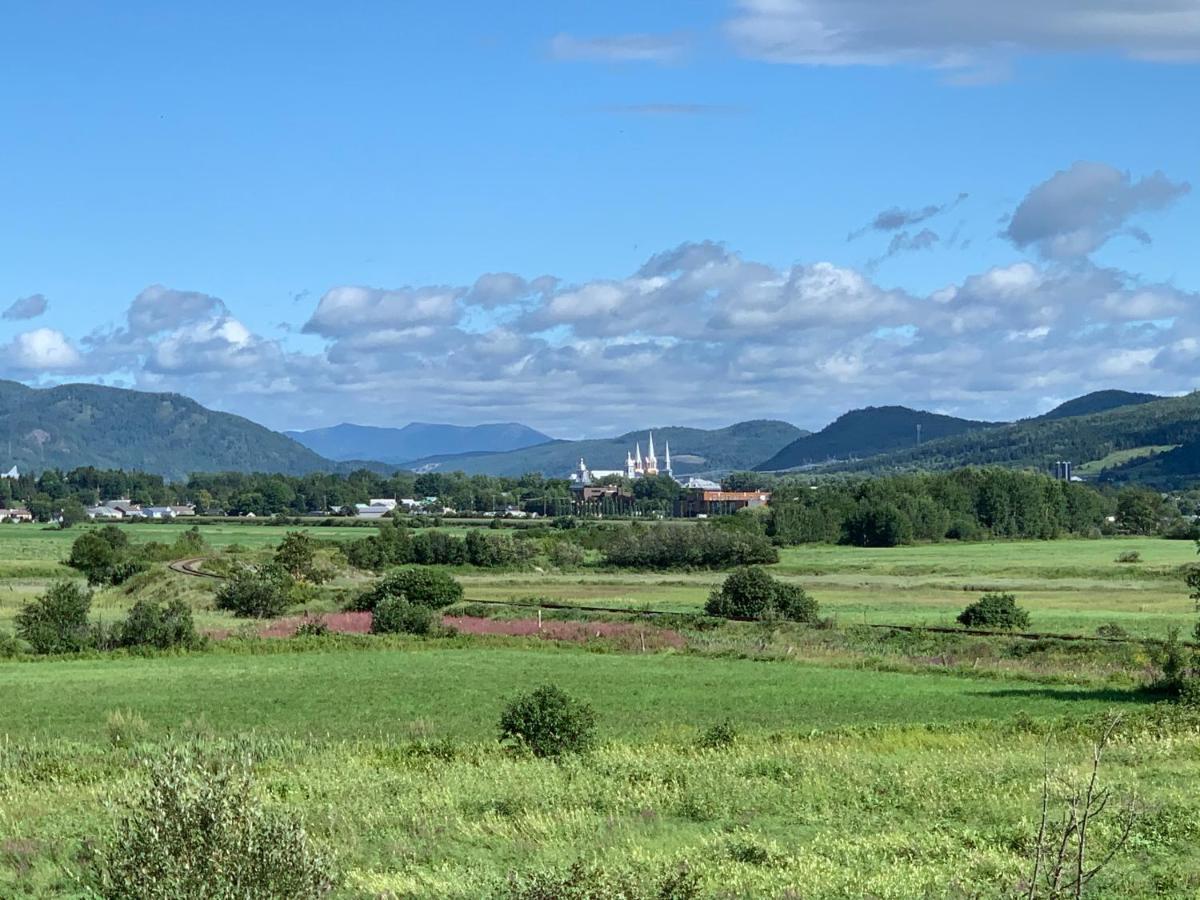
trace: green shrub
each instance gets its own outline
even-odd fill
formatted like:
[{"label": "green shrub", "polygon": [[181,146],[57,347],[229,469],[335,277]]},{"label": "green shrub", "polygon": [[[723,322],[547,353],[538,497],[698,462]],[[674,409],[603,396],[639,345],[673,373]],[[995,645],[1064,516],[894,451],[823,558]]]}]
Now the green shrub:
[{"label": "green shrub", "polygon": [[842,543],[863,547],[891,547],[912,542],[913,536],[913,525],[908,516],[895,504],[888,502],[862,501],[844,522]]},{"label": "green shrub", "polygon": [[294,637],[322,637],[330,634],[330,629],[324,620],[318,617],[306,617],[297,625]]},{"label": "green shrub", "polygon": [[565,870],[511,874],[504,891],[497,895],[505,900],[697,900],[702,894],[698,876],[684,863],[664,876],[607,870],[599,866],[579,861]]},{"label": "green shrub", "polygon": [[726,719],[707,728],[700,736],[697,742],[698,748],[706,750],[715,750],[729,748],[736,742],[737,736],[736,728],[730,720]]},{"label": "green shrub", "polygon": [[736,566],[778,563],[778,551],[765,535],[745,531],[720,528],[710,524],[689,526],[663,524],[647,529],[631,527],[593,532],[603,536],[605,561],[610,565],[635,569],[657,569],[690,568],[724,569]]},{"label": "green shrub", "polygon": [[393,570],[379,580],[370,588],[353,599],[348,607],[356,611],[373,611],[379,603],[388,598],[400,598],[412,604],[433,609],[439,609],[463,600],[463,587],[447,573],[439,569],[419,566]]},{"label": "green shrub", "polygon": [[141,599],[131,608],[124,623],[119,629],[118,642],[121,646],[130,647],[146,646],[162,649],[178,648],[195,649],[203,644],[203,639],[195,627],[191,609],[183,599],[175,598],[165,604],[158,600]]},{"label": "green shrub", "polygon": [[548,553],[550,561],[557,569],[575,569],[583,565],[585,560],[585,552],[581,546],[573,541],[563,540],[556,540],[551,545]]},{"label": "green shrub", "polygon": [[27,643],[9,633],[4,631],[0,631],[0,659],[13,658],[18,656],[26,652],[31,648]]},{"label": "green shrub", "polygon": [[92,597],[91,592],[77,583],[63,580],[53,583],[44,595],[24,606],[15,618],[17,636],[28,643],[35,652],[43,654],[76,652],[94,646],[95,636],[88,619]]},{"label": "green shrub", "polygon": [[94,889],[107,900],[181,900],[200,897],[209,900],[266,900],[284,897],[305,900],[327,896],[334,887],[331,866],[313,847],[301,824],[288,816],[264,809],[254,796],[253,785],[246,766],[203,760],[188,750],[178,750],[150,766],[148,783],[129,802],[110,839],[95,856],[91,872]]},{"label": "green shrub", "polygon": [[720,587],[711,593],[705,607],[706,614],[715,616],[756,620],[778,618],[802,622],[815,622],[818,615],[818,603],[798,586],[778,581],[760,567],[745,567],[736,570],[727,577]]},{"label": "green shrub", "polygon": [[1125,551],[1119,554],[1115,561],[1118,563],[1125,564],[1140,563],[1142,560],[1141,555],[1139,551],[1134,550],[1132,551]]},{"label": "green shrub", "polygon": [[1017,605],[1015,597],[1008,593],[989,593],[982,596],[979,601],[969,604],[957,618],[958,622],[968,628],[991,629],[1016,629],[1029,627],[1030,619],[1028,612]]},{"label": "green shrub", "polygon": [[538,757],[555,757],[568,753],[585,752],[593,743],[595,727],[595,712],[586,702],[575,700],[555,685],[542,685],[511,700],[502,712],[499,723],[499,737],[502,742],[508,741],[528,750]]},{"label": "green shrub", "polygon": [[292,602],[288,592],[291,586],[290,579],[283,573],[271,567],[256,570],[239,565],[217,590],[215,601],[217,608],[231,612],[236,616],[248,618],[275,618],[284,614]]},{"label": "green shrub", "polygon": [[402,633],[418,635],[427,635],[434,630],[437,622],[436,613],[428,607],[411,603],[401,596],[387,596],[376,605],[372,615],[371,632],[377,634]]},{"label": "green shrub", "polygon": [[287,533],[274,553],[274,562],[294,580],[319,584],[332,578],[332,572],[318,563],[316,552],[318,543],[304,531],[293,531]]}]

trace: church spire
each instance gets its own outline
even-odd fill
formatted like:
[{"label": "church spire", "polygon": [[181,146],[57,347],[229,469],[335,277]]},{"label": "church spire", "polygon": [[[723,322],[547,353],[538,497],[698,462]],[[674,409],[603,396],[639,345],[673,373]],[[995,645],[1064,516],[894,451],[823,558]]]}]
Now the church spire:
[{"label": "church spire", "polygon": [[653,435],[652,430],[649,433],[649,446],[648,453],[650,461],[655,459]]},{"label": "church spire", "polygon": [[671,457],[670,456],[669,440],[665,442],[665,456],[664,460],[665,472],[668,476],[672,475]]}]

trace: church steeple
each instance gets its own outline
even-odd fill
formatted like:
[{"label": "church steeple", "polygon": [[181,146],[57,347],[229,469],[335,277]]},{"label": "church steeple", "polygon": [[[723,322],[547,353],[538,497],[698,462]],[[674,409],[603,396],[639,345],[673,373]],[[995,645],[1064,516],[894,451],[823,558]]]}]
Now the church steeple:
[{"label": "church steeple", "polygon": [[673,477],[669,444],[669,440],[665,442],[664,461],[664,470],[666,475]]}]

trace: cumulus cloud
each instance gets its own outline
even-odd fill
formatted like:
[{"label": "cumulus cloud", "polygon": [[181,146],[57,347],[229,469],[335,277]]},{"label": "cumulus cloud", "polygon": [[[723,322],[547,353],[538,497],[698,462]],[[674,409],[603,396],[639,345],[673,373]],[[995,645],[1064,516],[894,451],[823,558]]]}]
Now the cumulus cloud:
[{"label": "cumulus cloud", "polygon": [[50,328],[40,328],[17,335],[3,353],[4,363],[8,368],[25,373],[45,373],[68,372],[78,368],[82,360],[81,355],[61,331]]},{"label": "cumulus cloud", "polygon": [[551,39],[549,48],[552,58],[562,61],[610,62],[614,63],[645,62],[667,63],[678,61],[687,51],[689,40],[684,34],[629,34],[583,38],[560,32]]},{"label": "cumulus cloud", "polygon": [[344,286],[331,289],[321,297],[316,310],[303,327],[303,332],[328,337],[346,336],[367,329],[399,329],[428,324],[448,324],[457,321],[460,315],[459,302],[466,292],[461,288],[437,286],[388,290],[357,286]]},{"label": "cumulus cloud", "polygon": [[153,335],[194,322],[224,314],[226,310],[224,303],[218,298],[198,292],[174,290],[157,284],[146,288],[131,303],[127,316],[130,333],[137,336]]},{"label": "cumulus cloud", "polygon": [[1113,54],[1147,61],[1200,62],[1200,8],[1188,0],[1012,0],[1001,4],[982,0],[803,0],[738,0],[735,13],[725,25],[728,36],[743,55],[770,62],[816,65],[915,65],[943,70],[962,83],[995,80],[1009,55],[1060,52]]},{"label": "cumulus cloud", "polygon": [[1047,259],[1075,259],[1088,256],[1117,235],[1124,234],[1148,244],[1151,238],[1143,229],[1130,225],[1130,220],[1140,214],[1163,209],[1191,190],[1188,182],[1173,182],[1160,171],[1136,180],[1130,174],[1103,163],[1081,161],[1034,187],[1015,210],[1004,235],[1021,249],[1032,247]]},{"label": "cumulus cloud", "polygon": [[16,300],[3,312],[2,318],[6,320],[28,320],[42,315],[48,309],[48,300],[41,294],[34,294]]}]

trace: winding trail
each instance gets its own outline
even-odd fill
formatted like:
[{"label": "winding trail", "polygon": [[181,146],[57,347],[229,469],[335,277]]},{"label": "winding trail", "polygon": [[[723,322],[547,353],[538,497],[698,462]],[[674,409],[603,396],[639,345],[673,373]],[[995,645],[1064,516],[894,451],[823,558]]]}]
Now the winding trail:
[{"label": "winding trail", "polygon": [[168,566],[172,571],[182,574],[200,577],[219,579],[223,579],[224,576],[205,571],[199,567],[207,560],[203,557],[198,557],[178,560],[169,563]]}]

